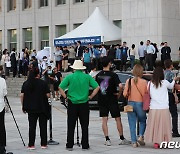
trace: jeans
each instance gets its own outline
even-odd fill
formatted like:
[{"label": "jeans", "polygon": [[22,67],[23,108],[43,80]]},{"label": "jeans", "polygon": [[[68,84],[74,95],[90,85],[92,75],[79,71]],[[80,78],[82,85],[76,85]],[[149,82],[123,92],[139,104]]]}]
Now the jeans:
[{"label": "jeans", "polygon": [[132,143],[136,143],[137,139],[136,136],[136,123],[138,119],[140,123],[139,135],[142,136],[143,136],[145,131],[146,125],[146,113],[143,109],[143,103],[141,102],[137,102],[129,101],[128,104],[129,105],[133,106],[133,112],[129,112],[127,113],[128,115],[128,120],[130,129],[131,139]]},{"label": "jeans", "polygon": [[134,55],[130,55],[130,57],[131,69],[133,69],[135,60],[135,56]]}]

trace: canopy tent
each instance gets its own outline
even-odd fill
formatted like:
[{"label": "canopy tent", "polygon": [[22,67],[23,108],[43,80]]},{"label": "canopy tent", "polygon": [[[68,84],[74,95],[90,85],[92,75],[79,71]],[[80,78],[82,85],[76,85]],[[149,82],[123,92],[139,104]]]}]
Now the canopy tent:
[{"label": "canopy tent", "polygon": [[80,40],[82,44],[83,45],[91,43],[92,44],[99,44],[102,42],[106,42],[120,40],[121,38],[121,29],[116,26],[103,15],[98,7],[96,7],[96,8],[89,18],[81,25],[75,29],[68,33],[58,38],[55,38],[54,41],[54,45],[57,46],[71,45]]}]

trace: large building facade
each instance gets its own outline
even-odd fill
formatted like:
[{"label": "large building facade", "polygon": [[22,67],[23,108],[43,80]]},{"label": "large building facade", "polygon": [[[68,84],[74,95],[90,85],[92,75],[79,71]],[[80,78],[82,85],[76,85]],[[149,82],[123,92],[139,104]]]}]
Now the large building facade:
[{"label": "large building facade", "polygon": [[84,22],[91,14],[97,5],[104,15],[117,26],[122,29],[122,41],[126,41],[129,46],[134,42],[137,46],[141,40],[145,41],[150,38],[153,42],[157,42],[158,44],[163,41],[168,41],[173,50],[173,59],[177,60],[178,48],[180,45],[180,0],[0,0],[0,50],[7,48],[10,50],[14,47],[19,51],[23,48],[27,47],[30,49],[34,49],[39,50],[47,46],[53,47],[53,39],[62,35],[74,29]]}]

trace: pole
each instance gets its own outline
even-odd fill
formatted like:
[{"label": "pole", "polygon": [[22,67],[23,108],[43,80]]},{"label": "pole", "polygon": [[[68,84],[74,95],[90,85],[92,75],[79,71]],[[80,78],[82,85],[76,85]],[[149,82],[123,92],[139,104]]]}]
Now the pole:
[{"label": "pole", "polygon": [[16,126],[22,141],[24,146],[25,146],[25,143],[23,139],[18,126],[16,120],[12,111],[11,107],[7,98],[7,96],[3,97],[5,98],[5,100],[7,103],[11,113]]},{"label": "pole", "polygon": [[50,113],[49,126],[50,140],[48,141],[48,145],[57,145],[60,143],[55,141],[54,142],[52,135],[52,103],[53,102],[49,101],[50,109]]}]

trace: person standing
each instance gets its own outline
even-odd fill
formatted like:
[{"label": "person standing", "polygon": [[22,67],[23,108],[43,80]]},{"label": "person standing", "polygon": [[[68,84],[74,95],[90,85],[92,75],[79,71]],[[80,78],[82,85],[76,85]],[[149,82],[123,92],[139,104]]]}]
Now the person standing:
[{"label": "person standing", "polygon": [[54,53],[56,64],[57,69],[58,67],[58,71],[61,71],[62,67],[62,62],[63,48],[61,46],[57,46],[56,49],[56,51]]},{"label": "person standing", "polygon": [[13,77],[16,77],[17,71],[17,62],[16,57],[15,48],[13,48],[10,55],[11,66],[13,74]]},{"label": "person standing", "polygon": [[169,142],[171,141],[172,136],[171,129],[171,125],[169,108],[168,89],[172,89],[174,87],[175,81],[179,78],[174,78],[174,79],[171,83],[164,79],[164,72],[162,68],[160,67],[156,67],[153,73],[152,80],[152,82],[149,82],[150,90],[150,98],[151,96],[150,104],[150,108],[148,116],[147,125],[145,132],[145,141],[149,143],[154,143],[154,148],[159,148],[160,143],[164,141]]},{"label": "person standing", "polygon": [[162,47],[161,52],[161,61],[164,66],[164,61],[168,59],[172,59],[171,58],[170,52],[171,54],[171,48],[169,47],[167,42],[164,42],[164,47]]},{"label": "person standing", "polygon": [[[74,69],[74,73],[69,75],[64,78],[59,87],[61,95],[66,99],[68,99],[68,108],[67,115],[68,113],[68,118],[67,123],[68,121],[67,136],[67,142],[66,146],[67,150],[72,150],[74,143],[74,133],[76,122],[79,118],[82,130],[82,138],[81,142],[83,150],[89,149],[89,135],[88,131],[89,121],[89,109],[88,100],[93,98],[97,93],[99,89],[99,87],[97,83],[90,75],[83,73],[82,69],[83,70],[86,69],[86,68],[81,60],[75,60],[74,64],[70,67]],[[94,89],[91,95],[89,95],[89,88],[91,87]],[[68,89],[67,96],[64,91],[65,90]]]},{"label": "person standing", "polygon": [[64,46],[63,49],[62,62],[62,69],[64,72],[68,70],[68,61],[69,49],[68,51],[67,46]]},{"label": "person standing", "polygon": [[86,65],[86,71],[85,69],[86,74],[90,73],[91,69],[91,65],[92,55],[90,51],[89,52],[88,48],[86,48],[84,53],[83,54],[83,62],[85,67]]},{"label": "person standing", "polygon": [[6,142],[6,136],[5,121],[5,112],[6,110],[5,107],[6,109],[5,105],[6,107],[4,100],[4,96],[8,95],[7,94],[7,89],[6,82],[4,78],[5,77],[4,74],[3,67],[4,66],[0,65],[0,86],[1,84],[0,89],[0,154],[13,154],[12,152],[8,152],[6,153],[6,148],[5,150]]},{"label": "person standing", "polygon": [[[178,117],[177,106],[178,102],[175,101],[174,91],[172,89],[168,89],[169,103],[169,109],[171,114],[172,120],[172,137],[180,137],[180,135],[178,131]],[[175,76],[176,75],[172,72],[173,66],[173,64],[171,60],[169,59],[168,59],[164,61],[165,70],[164,73],[165,79],[170,82],[172,82]]]},{"label": "person standing", "polygon": [[103,57],[107,56],[107,51],[104,44],[102,44],[101,46],[100,53],[101,51],[101,56],[99,57]]},{"label": "person standing", "polygon": [[59,100],[60,99],[59,94],[59,86],[62,81],[62,76],[61,72],[57,70],[57,67],[54,67],[53,71],[54,69],[54,76],[55,74],[54,81],[54,90],[56,93],[56,100]]},{"label": "person standing", "polygon": [[[133,111],[131,112],[127,112],[130,131],[131,137],[132,146],[135,148],[136,147],[140,144],[141,145],[145,145],[144,138],[144,134],[146,126],[146,113],[143,109],[143,97],[145,93],[147,90],[147,83],[143,78],[142,80],[143,72],[143,68],[141,65],[137,64],[136,64],[133,69],[133,73],[134,77],[129,79],[126,81],[125,88],[123,94],[127,99],[128,97],[128,105],[130,105],[133,107]],[[140,128],[139,137],[137,141],[136,129],[136,126],[137,120],[138,120],[140,124]]]},{"label": "person standing", "polygon": [[121,54],[120,45],[118,43],[116,46],[116,67],[119,71],[120,68],[120,66]]},{"label": "person standing", "polygon": [[3,74],[3,69],[1,68],[3,68],[1,65],[0,75],[0,86],[1,84],[0,89],[0,147],[3,148],[3,149],[5,153],[6,140],[6,136],[5,121],[5,107],[4,96],[8,95],[7,94],[7,88],[5,79],[1,77],[3,75],[2,72]]},{"label": "person standing", "polygon": [[83,47],[81,45],[81,41],[77,41],[77,45],[75,49],[76,55],[75,54],[76,59],[81,60],[83,55]]},{"label": "person standing", "polygon": [[155,53],[155,49],[153,45],[152,45],[150,40],[147,40],[147,42],[144,51],[145,49],[146,55],[146,62],[148,66],[148,70],[147,68],[148,71],[153,71],[153,54]]},{"label": "person standing", "polygon": [[141,67],[142,65],[144,69],[145,61],[145,57],[144,46],[144,42],[142,41],[141,40],[140,45],[138,48],[138,53],[140,61]]},{"label": "person standing", "polygon": [[125,42],[123,42],[123,44],[121,48],[120,47],[121,53],[121,60],[120,71],[124,71],[122,70],[126,71],[126,65],[128,54],[127,52],[129,48],[126,46],[128,44]]},{"label": "person standing", "polygon": [[132,44],[131,50],[130,48],[129,50],[129,54],[131,66],[131,69],[133,69],[134,65],[136,52],[135,45],[136,44]]},{"label": "person standing", "polygon": [[41,141],[41,147],[42,149],[46,149],[47,147],[47,120],[49,119],[50,115],[50,113],[48,99],[50,96],[50,92],[47,83],[39,78],[40,77],[39,70],[38,68],[33,68],[35,69],[30,70],[30,72],[27,80],[23,83],[21,91],[21,99],[22,109],[23,113],[28,113],[29,129],[29,138],[28,149],[30,150],[34,150],[35,148],[36,127],[37,120],[39,120],[40,133]]},{"label": "person standing", "polygon": [[24,56],[25,50],[26,49],[22,49],[22,52],[21,50],[18,57],[19,59],[19,64],[18,62],[19,68],[18,73],[18,77],[21,77],[22,73],[23,75],[23,70],[22,61]]},{"label": "person standing", "polygon": [[[107,127],[108,120],[108,116],[110,111],[112,118],[115,118],[116,123],[120,138],[120,140],[119,144],[130,144],[130,142],[125,139],[123,135],[123,127],[121,121],[120,114],[120,110],[118,104],[118,100],[121,94],[123,88],[121,83],[117,75],[117,74],[114,73],[110,71],[111,64],[112,64],[109,58],[105,57],[103,57],[101,63],[102,61],[103,70],[96,75],[96,80],[98,83],[100,87],[100,89],[98,93],[98,103],[99,107],[100,117],[102,117],[102,127],[105,138],[105,145],[110,146],[111,146],[111,143],[108,132],[108,125]],[[119,91],[117,91],[117,86],[118,88]]]}]

